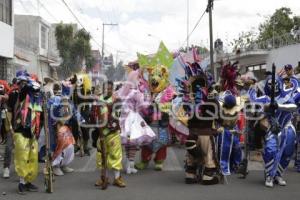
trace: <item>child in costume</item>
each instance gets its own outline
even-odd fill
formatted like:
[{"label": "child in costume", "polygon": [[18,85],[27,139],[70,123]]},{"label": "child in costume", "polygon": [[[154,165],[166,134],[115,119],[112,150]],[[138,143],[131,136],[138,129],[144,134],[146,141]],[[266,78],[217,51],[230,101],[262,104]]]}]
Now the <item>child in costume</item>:
[{"label": "child in costume", "polygon": [[237,83],[240,83],[237,79],[238,75],[237,68],[238,61],[232,64],[230,62],[222,67],[221,78],[221,86],[222,92],[219,96],[220,110],[220,116],[218,122],[218,148],[220,163],[220,167],[223,175],[229,175],[233,172],[237,172],[238,169],[242,160],[242,152],[240,144],[240,135],[244,129],[243,124],[245,124],[240,121],[243,119],[240,114],[243,108],[246,99],[239,96],[239,92],[237,89]]},{"label": "child in costume", "polygon": [[141,111],[147,107],[151,103],[145,101],[143,92],[142,94],[138,88],[139,80],[139,72],[140,71],[136,70],[129,73],[127,82],[121,88],[118,93],[118,97],[122,100],[122,108],[120,120],[121,133],[122,143],[125,147],[126,157],[127,157],[126,164],[126,174],[136,173],[137,171],[134,166],[135,164],[135,156],[139,146],[144,145],[150,144],[154,139],[156,135],[141,116]]},{"label": "child in costume", "polygon": [[[104,137],[104,138],[99,137],[97,144],[96,164],[99,169],[103,170],[103,165],[102,161],[103,157],[101,156],[106,156],[103,158],[106,159],[107,167],[108,169],[113,170],[114,174],[114,180],[113,185],[120,187],[126,187],[125,182],[121,176],[122,164],[122,147],[121,142],[119,122],[116,116],[115,117],[116,111],[112,112],[112,108],[118,103],[113,96],[113,83],[108,81],[107,85],[107,89],[104,96],[99,97],[102,104],[99,110],[98,117],[99,121],[101,122],[105,121],[106,122],[103,127],[97,130],[101,131]],[[103,139],[105,147],[106,153],[105,155],[102,154],[101,149],[102,149],[100,139]],[[101,178],[95,184],[95,186],[104,186]],[[109,174],[105,174],[107,180],[107,175]]]},{"label": "child in costume", "polygon": [[[58,176],[64,175],[64,172],[69,173],[75,171],[68,166],[74,158],[74,147],[73,138],[71,129],[69,129],[71,125],[70,124],[71,121],[84,122],[84,120],[75,108],[75,106],[69,100],[67,96],[62,96],[62,86],[56,82],[53,87],[53,94],[55,95],[48,100],[48,113],[50,113],[49,118],[50,149],[51,149],[55,156],[52,160],[53,169],[53,173]],[[59,155],[63,152],[63,156]]]},{"label": "child in costume", "polygon": [[[67,173],[73,172],[73,169],[66,167],[73,161],[74,157],[74,148],[75,140],[69,127],[65,125],[65,123],[59,120],[56,124],[57,138],[57,142],[55,152],[53,153],[52,160],[52,165],[54,166],[54,170],[58,168],[62,168],[64,172],[69,172]],[[62,173],[58,174],[60,173],[54,171],[55,176],[56,175],[65,175]]]},{"label": "child in costume", "polygon": [[220,165],[223,175],[229,175],[233,172],[236,172],[242,160],[242,153],[240,143],[240,134],[244,128],[242,126],[238,126],[240,117],[239,118],[239,114],[244,106],[244,100],[239,97],[235,97],[230,91],[225,91],[221,96],[219,100],[221,105],[220,110],[220,115],[218,133],[219,133],[218,140],[218,148],[220,160]]}]

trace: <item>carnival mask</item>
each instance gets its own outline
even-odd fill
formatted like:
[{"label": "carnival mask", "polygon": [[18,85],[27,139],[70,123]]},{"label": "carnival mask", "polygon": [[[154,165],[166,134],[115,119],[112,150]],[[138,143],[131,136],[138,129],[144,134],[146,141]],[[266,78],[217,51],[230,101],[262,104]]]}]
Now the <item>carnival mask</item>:
[{"label": "carnival mask", "polygon": [[4,85],[0,84],[0,95],[4,95],[5,94],[5,90]]},{"label": "carnival mask", "polygon": [[149,85],[151,92],[156,93],[158,93],[162,91],[168,86],[169,82],[169,72],[166,66],[161,65],[157,65],[157,66],[149,68],[148,69],[148,75],[149,75],[148,79]]}]

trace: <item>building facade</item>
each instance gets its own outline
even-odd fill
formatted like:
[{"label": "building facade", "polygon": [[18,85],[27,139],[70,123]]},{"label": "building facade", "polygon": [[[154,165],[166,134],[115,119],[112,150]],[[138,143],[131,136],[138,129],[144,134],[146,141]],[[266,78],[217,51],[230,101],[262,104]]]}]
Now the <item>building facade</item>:
[{"label": "building facade", "polygon": [[230,61],[232,63],[238,60],[239,64],[239,73],[243,74],[249,71],[253,72],[256,77],[260,80],[265,78],[264,72],[270,71],[273,63],[277,66],[277,71],[280,71],[285,64],[292,64],[295,68],[300,61],[300,38],[296,39],[291,43],[285,43],[275,48],[269,47],[271,48],[259,48],[259,46],[256,48],[246,49],[242,50],[237,53],[228,54],[221,52],[215,53],[214,59],[215,63],[214,65],[217,70],[217,77],[219,77],[221,69],[221,64],[220,66],[221,61],[226,62]]},{"label": "building facade", "polygon": [[13,1],[11,0],[0,0],[0,35],[1,33],[0,42],[0,79],[9,80],[10,80],[13,55],[14,47],[14,27],[13,6]]},{"label": "building facade", "polygon": [[26,69],[29,73],[33,73],[37,75],[41,79],[47,76],[56,77],[55,68],[51,64],[59,62],[59,57],[56,50],[56,43],[51,40],[55,40],[55,37],[53,37],[53,30],[51,25],[39,16],[23,15],[15,15],[15,33],[14,37],[15,41],[14,62],[14,72],[21,69]]}]

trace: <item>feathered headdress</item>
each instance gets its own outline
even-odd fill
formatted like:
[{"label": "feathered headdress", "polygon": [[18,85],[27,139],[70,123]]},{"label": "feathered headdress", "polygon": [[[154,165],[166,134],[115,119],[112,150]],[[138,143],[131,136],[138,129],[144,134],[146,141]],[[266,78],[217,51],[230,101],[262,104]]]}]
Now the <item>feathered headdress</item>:
[{"label": "feathered headdress", "polygon": [[220,78],[221,76],[221,87],[222,91],[227,91],[227,90],[231,91],[232,94],[235,95],[237,94],[236,84],[236,80],[238,73],[237,69],[238,67],[238,62],[236,62],[232,64],[229,61],[229,63],[223,66],[222,68]]},{"label": "feathered headdress", "polygon": [[185,70],[185,77],[182,79],[176,79],[177,83],[178,91],[179,95],[180,93],[183,97],[183,101],[186,102],[190,102],[191,98],[190,93],[193,93],[194,97],[194,101],[196,104],[200,103],[204,100],[206,99],[207,93],[206,89],[207,87],[207,77],[205,73],[202,69],[199,64],[195,62],[196,63],[189,64],[191,63],[187,63],[184,68]]}]

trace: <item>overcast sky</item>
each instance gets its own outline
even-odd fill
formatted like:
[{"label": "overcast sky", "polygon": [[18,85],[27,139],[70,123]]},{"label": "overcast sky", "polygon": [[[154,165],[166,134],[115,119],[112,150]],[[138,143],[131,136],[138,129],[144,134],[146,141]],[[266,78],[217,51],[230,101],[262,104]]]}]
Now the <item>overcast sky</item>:
[{"label": "overcast sky", "polygon": [[[101,50],[102,34],[102,23],[118,23],[118,27],[105,27],[105,54],[111,53],[116,55],[119,50],[118,58],[129,61],[136,58],[136,52],[149,53],[156,51],[160,40],[163,40],[168,48],[173,51],[186,44],[187,26],[187,1],[189,1],[190,10],[190,32],[195,24],[204,11],[207,5],[207,0],[65,0],[84,26],[91,34],[98,44],[92,41],[93,49],[97,49]],[[240,32],[250,30],[253,28],[257,29],[259,24],[264,21],[266,16],[270,15],[278,8],[283,6],[290,7],[295,15],[300,15],[300,5],[299,0],[215,0],[213,14],[214,38],[221,38],[225,44],[229,44],[232,39],[237,37]],[[50,23],[56,23],[62,21],[66,23],[72,22],[76,22],[74,18],[63,4],[61,0],[40,0],[41,4],[38,10],[37,0],[15,0],[15,14],[23,14],[40,15]],[[194,44],[208,46],[208,14],[205,14],[198,27],[190,37],[190,44]]]}]

